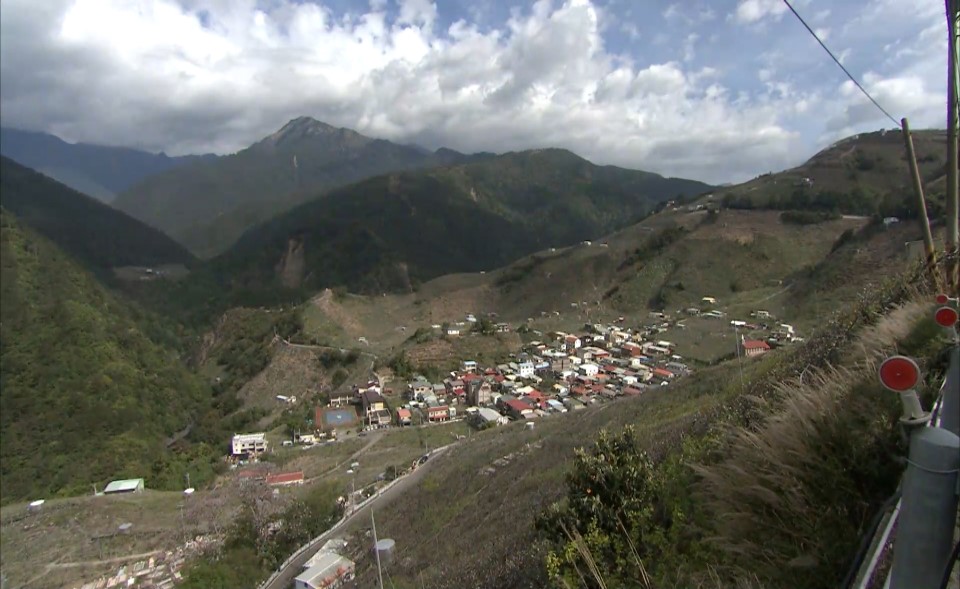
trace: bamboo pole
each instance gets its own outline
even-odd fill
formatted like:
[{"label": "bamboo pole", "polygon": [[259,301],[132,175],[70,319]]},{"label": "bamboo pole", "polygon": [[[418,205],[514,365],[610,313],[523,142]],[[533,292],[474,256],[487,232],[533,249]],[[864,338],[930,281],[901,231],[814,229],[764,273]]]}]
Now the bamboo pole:
[{"label": "bamboo pole", "polygon": [[923,188],[916,157],[912,136],[907,118],[902,118],[901,123],[903,136],[907,154],[907,159],[911,175],[913,187],[916,199],[919,220],[923,236],[926,269],[934,280],[938,279],[936,267],[936,253],[929,221]]}]

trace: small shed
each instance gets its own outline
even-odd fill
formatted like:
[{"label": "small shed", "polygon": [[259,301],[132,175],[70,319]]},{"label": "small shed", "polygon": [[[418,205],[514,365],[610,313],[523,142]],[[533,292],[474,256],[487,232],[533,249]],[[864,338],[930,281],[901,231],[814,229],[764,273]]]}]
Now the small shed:
[{"label": "small shed", "polygon": [[118,480],[110,482],[103,490],[104,494],[120,493],[141,492],[144,490],[144,478],[139,478],[135,479]]}]

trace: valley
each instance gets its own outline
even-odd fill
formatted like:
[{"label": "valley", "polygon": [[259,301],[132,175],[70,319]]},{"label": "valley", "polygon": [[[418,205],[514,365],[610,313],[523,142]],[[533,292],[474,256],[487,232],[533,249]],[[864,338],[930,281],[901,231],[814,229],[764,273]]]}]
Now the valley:
[{"label": "valley", "polygon": [[[718,431],[750,420],[746,397],[762,397],[801,373],[851,361],[848,349],[892,305],[914,305],[883,345],[904,341],[926,354],[931,336],[913,337],[920,303],[903,282],[917,261],[918,229],[896,188],[884,196],[887,155],[856,175],[818,176],[818,169],[837,165],[828,149],[800,168],[731,187],[690,186],[685,194],[672,194],[647,173],[597,167],[561,149],[480,157],[474,161],[374,177],[327,193],[250,229],[219,257],[200,261],[180,245],[121,212],[94,207],[82,196],[4,159],[3,342],[4,476],[2,569],[13,586],[87,587],[84,583],[138,574],[139,586],[258,586],[284,559],[370,496],[381,537],[394,538],[399,548],[389,573],[396,586],[463,587],[542,586],[562,543],[545,518],[558,517],[584,461],[578,450],[628,425],[667,485],[687,486],[693,474],[673,461],[711,465],[699,444],[721,444]],[[36,401],[37,381],[62,391],[81,382],[83,395],[56,398],[86,416],[76,425],[89,428],[94,415],[134,426],[148,419],[133,412],[146,401],[163,425],[93,433],[101,457],[82,456],[54,478],[41,464],[51,456],[66,456],[60,446],[28,445],[24,429],[55,405]],[[365,517],[352,517],[336,530],[348,545],[338,553],[356,563],[357,584],[373,582]],[[93,496],[86,488],[126,477],[144,478],[146,491]],[[119,229],[113,242],[70,227],[70,214]],[[230,449],[237,434],[261,436],[268,452],[250,456]],[[50,367],[35,361],[55,340],[68,344]],[[854,148],[868,154],[890,146],[867,134]],[[843,196],[859,186],[874,196],[848,209]],[[490,399],[469,401],[473,380],[490,384]],[[709,508],[675,489],[678,500],[699,517]],[[795,185],[798,173],[830,186],[826,193]],[[399,484],[380,500],[377,493],[418,469],[415,485]],[[50,312],[70,334],[48,339]],[[650,196],[631,202],[646,181],[658,186]],[[681,541],[660,556],[685,560]],[[65,359],[70,353],[85,358],[87,373]],[[118,524],[132,523],[132,536],[119,537]],[[47,436],[78,439],[78,428]],[[56,302],[79,284],[67,308]],[[936,136],[920,148],[940,149]],[[46,499],[38,512],[25,502]]]}]

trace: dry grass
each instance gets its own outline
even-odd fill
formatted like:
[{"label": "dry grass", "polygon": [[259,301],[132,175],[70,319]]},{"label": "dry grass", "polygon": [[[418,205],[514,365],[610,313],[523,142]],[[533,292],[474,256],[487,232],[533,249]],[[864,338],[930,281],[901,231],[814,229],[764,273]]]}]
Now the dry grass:
[{"label": "dry grass", "polygon": [[[47,501],[39,514],[28,513],[24,504],[3,507],[0,525],[0,564],[12,587],[52,587],[71,586],[83,580],[88,580],[116,569],[119,564],[99,564],[101,541],[104,559],[174,548],[187,537],[218,532],[229,523],[240,499],[232,488],[194,494],[186,503],[180,493],[147,490],[140,494],[80,497]],[[113,535],[120,523],[133,523],[132,533],[126,535]],[[63,568],[51,566],[66,563],[86,563],[82,566]],[[181,503],[184,507],[182,521],[180,510]]]},{"label": "dry grass", "polygon": [[313,350],[288,346],[282,344],[274,345],[272,357],[267,367],[245,384],[238,392],[238,397],[243,403],[243,409],[256,408],[269,412],[260,422],[261,427],[271,423],[289,406],[276,399],[276,395],[296,396],[298,404],[309,403],[323,389],[330,386],[330,378],[320,365]]},{"label": "dry grass", "polygon": [[729,559],[726,574],[756,573],[774,586],[833,587],[842,575],[844,562],[873,512],[895,485],[901,466],[892,458],[902,450],[895,422],[900,409],[897,397],[883,391],[876,381],[876,363],[880,353],[892,351],[912,330],[931,307],[912,301],[892,311],[877,324],[864,330],[844,360],[848,367],[809,372],[802,383],[798,378],[781,383],[765,399],[754,399],[759,413],[767,416],[758,426],[731,431],[725,460],[696,468],[702,479],[701,498],[710,513],[715,514],[712,544]]}]

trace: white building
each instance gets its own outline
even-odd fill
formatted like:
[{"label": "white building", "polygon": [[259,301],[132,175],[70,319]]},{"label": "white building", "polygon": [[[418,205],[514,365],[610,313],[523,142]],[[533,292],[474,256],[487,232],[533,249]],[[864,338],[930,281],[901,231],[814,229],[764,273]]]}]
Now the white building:
[{"label": "white building", "polygon": [[583,375],[588,376],[596,376],[599,371],[599,365],[589,362],[585,362],[579,366],[579,370]]},{"label": "white building", "polygon": [[477,418],[483,423],[492,423],[496,425],[504,425],[509,423],[509,419],[493,409],[485,407],[482,407],[477,410]]},{"label": "white building", "polygon": [[267,442],[265,438],[265,433],[256,433],[252,434],[237,434],[232,437],[232,453],[234,456],[246,454],[258,454],[267,451]]},{"label": "white building", "polygon": [[533,376],[535,372],[535,365],[531,362],[522,362],[518,364],[518,373],[521,378],[529,378]]},{"label": "white building", "polygon": [[314,565],[295,578],[295,589],[332,589],[341,586],[354,578],[355,563],[335,553],[323,553],[315,561]]}]

